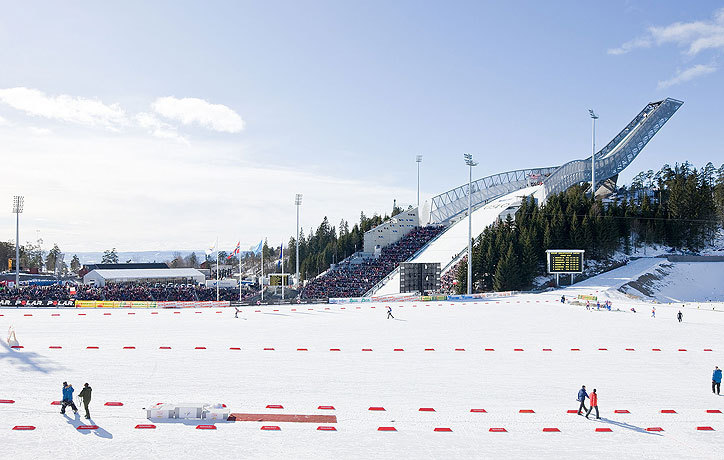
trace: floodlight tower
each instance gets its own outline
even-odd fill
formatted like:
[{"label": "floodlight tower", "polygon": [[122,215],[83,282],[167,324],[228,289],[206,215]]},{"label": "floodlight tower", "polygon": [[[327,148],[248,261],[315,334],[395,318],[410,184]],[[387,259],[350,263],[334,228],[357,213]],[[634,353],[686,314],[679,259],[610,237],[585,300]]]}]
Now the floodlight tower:
[{"label": "floodlight tower", "polygon": [[592,198],[595,202],[595,141],[595,129],[596,121],[599,117],[596,115],[592,109],[589,109],[589,113],[592,120],[592,178],[591,182],[592,186]]},{"label": "floodlight tower", "polygon": [[19,256],[20,258],[19,249],[19,214],[23,212],[24,200],[24,196],[14,196],[13,201],[13,211],[16,215],[16,241],[15,245],[16,253],[16,270],[15,285],[17,289],[19,286]]},{"label": "floodlight tower", "polygon": [[472,154],[464,154],[465,164],[469,166],[468,208],[469,233],[468,240],[467,286],[467,294],[472,294],[472,219],[471,212],[472,194],[472,190],[471,186],[472,182],[472,168],[479,164],[473,160]]},{"label": "floodlight tower", "polygon": [[300,246],[299,237],[299,213],[300,207],[302,203],[302,194],[295,194],[295,202],[297,213],[296,246],[296,255],[295,259],[296,263],[296,278],[297,290],[299,290],[300,283],[299,262],[299,244]]},{"label": "floodlight tower", "polygon": [[420,193],[419,194],[420,186],[420,165],[423,159],[423,155],[417,155],[416,157],[417,169],[417,198],[418,216],[419,214],[419,207],[420,199],[419,201]]}]

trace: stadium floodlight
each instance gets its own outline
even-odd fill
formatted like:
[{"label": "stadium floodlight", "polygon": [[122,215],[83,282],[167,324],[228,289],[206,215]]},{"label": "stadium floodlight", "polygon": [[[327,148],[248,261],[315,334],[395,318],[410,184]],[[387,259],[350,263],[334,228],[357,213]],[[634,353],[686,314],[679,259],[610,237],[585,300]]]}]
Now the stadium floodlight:
[{"label": "stadium floodlight", "polygon": [[19,245],[19,214],[23,212],[24,204],[24,196],[13,196],[13,211],[16,215],[16,240],[15,244],[16,254],[16,270],[15,285],[17,289],[19,286]]},{"label": "stadium floodlight", "polygon": [[419,192],[420,186],[420,165],[423,159],[423,155],[416,155],[417,171],[417,197],[418,217],[419,215],[419,206],[420,202],[419,198],[420,194]]},{"label": "stadium floodlight", "polygon": [[595,129],[596,119],[599,118],[592,109],[589,109],[589,113],[592,120],[592,165],[591,163],[592,171],[592,177],[591,181],[592,189],[592,198],[595,202],[595,141]]},{"label": "stadium floodlight", "polygon": [[295,247],[296,245],[296,255],[295,259],[296,263],[296,279],[297,289],[299,292],[300,283],[299,260],[299,244],[300,246],[299,237],[300,237],[299,233],[299,210],[302,203],[302,194],[295,194],[295,203],[297,210],[297,223],[296,242]]},{"label": "stadium floodlight", "polygon": [[472,217],[471,213],[472,195],[472,168],[479,164],[473,160],[472,154],[464,154],[465,164],[469,166],[468,204],[468,220],[469,225],[468,248],[467,278],[467,294],[472,294]]}]

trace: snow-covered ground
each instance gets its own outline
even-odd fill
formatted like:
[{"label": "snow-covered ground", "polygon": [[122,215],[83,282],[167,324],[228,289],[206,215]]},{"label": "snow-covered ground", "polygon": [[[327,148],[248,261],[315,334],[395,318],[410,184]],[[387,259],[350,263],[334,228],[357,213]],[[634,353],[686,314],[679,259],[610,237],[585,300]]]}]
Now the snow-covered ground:
[{"label": "snow-covered ground", "polygon": [[710,303],[721,305],[724,301],[724,262],[671,262],[663,258],[642,258],[630,261],[627,265],[577,283],[563,291],[571,295],[587,294],[602,295],[606,298],[626,302],[633,298],[664,303],[689,304],[703,309]]},{"label": "snow-covered ground", "polygon": [[[650,304],[616,301],[613,307],[637,305],[640,313],[592,311],[558,302],[561,292],[574,293],[569,289],[468,303],[443,302],[392,304],[395,320],[386,320],[385,304],[286,306],[248,309],[236,320],[232,309],[216,310],[0,310],[0,331],[14,325],[22,350],[0,345],[0,399],[14,400],[15,404],[0,404],[0,438],[5,458],[588,458],[721,458],[724,441],[724,415],[706,410],[724,410],[724,398],[713,395],[710,388],[713,365],[724,366],[724,312],[685,307],[682,325],[674,319],[680,306],[657,306],[657,318],[650,318]],[[158,402],[223,402],[235,413],[333,414],[337,416],[336,431],[318,431],[313,423],[220,422],[215,431],[194,429],[199,422],[155,422],[156,430],[133,429],[138,424],[149,423],[142,408]],[[93,386],[92,420],[100,429],[89,432],[75,430],[83,419],[63,416],[50,401],[59,400],[64,379],[79,391],[85,381]],[[576,394],[582,383],[599,390],[600,422],[566,413],[577,408]],[[34,425],[35,431],[11,431],[15,425]],[[279,425],[282,431],[261,431],[261,425]],[[123,407],[105,407],[107,401],[123,402]],[[384,426],[396,427],[396,432],[377,431]],[[716,431],[697,431],[698,426],[711,426]],[[266,409],[268,404],[281,404],[284,409]],[[370,406],[383,406],[386,411],[368,411]],[[319,405],[332,405],[336,410],[319,410]],[[663,427],[662,433],[645,431],[652,427]],[[491,432],[489,428],[506,428],[506,433]],[[543,428],[558,428],[561,432],[544,432]],[[613,432],[596,432],[595,428],[610,428]],[[470,413],[471,409],[485,409],[486,413]],[[424,407],[434,408],[435,412],[419,412]],[[453,432],[434,432],[444,426]],[[630,414],[613,413],[625,408]],[[672,408],[677,414],[660,413]]]}]

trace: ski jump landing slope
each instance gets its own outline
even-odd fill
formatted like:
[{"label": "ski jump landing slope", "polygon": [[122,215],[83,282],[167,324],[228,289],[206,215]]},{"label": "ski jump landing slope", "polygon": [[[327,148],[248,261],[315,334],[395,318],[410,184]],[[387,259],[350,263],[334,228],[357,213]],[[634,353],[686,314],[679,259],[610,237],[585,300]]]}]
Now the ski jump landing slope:
[{"label": "ski jump landing slope", "polygon": [[[451,261],[459,259],[460,252],[467,248],[468,228],[468,218],[462,218],[451,226],[436,239],[430,243],[416,256],[412,258],[407,262],[430,263],[440,263],[443,270]],[[522,197],[533,195],[540,199],[544,186],[534,186],[515,191],[478,208],[472,212],[472,234],[474,239],[481,234],[485,228],[494,223],[503,212],[510,207],[519,205]],[[386,295],[399,293],[400,279],[398,270],[380,289],[373,293],[377,295]]]},{"label": "ski jump landing slope", "polygon": [[[558,302],[560,291],[464,303],[443,302],[391,304],[395,320],[386,320],[386,303],[356,305],[306,305],[247,309],[235,320],[233,309],[136,310],[0,309],[0,331],[14,326],[22,349],[0,344],[0,441],[4,459],[200,458],[307,459],[466,459],[470,458],[557,459],[720,458],[724,439],[724,398],[710,392],[713,366],[724,367],[724,313],[685,307],[683,324],[674,318],[680,307],[657,306],[657,318],[651,318],[643,303],[637,312],[594,311]],[[335,415],[337,423],[163,421],[146,419],[144,407],[157,403],[225,403],[233,414]],[[60,399],[62,381],[73,383],[77,393],[87,381],[93,388],[91,410],[93,430],[77,430],[85,421],[69,412],[66,418],[52,402]],[[598,389],[601,420],[589,420],[568,411],[577,410],[576,394],[582,384]],[[214,424],[215,430],[196,429],[197,424]],[[34,431],[12,430],[16,426],[34,426]],[[156,429],[135,429],[140,424],[154,424]],[[105,406],[106,402],[120,402],[124,406]],[[280,430],[262,430],[263,426],[278,426]],[[319,430],[317,426],[333,426],[335,430]]]}]

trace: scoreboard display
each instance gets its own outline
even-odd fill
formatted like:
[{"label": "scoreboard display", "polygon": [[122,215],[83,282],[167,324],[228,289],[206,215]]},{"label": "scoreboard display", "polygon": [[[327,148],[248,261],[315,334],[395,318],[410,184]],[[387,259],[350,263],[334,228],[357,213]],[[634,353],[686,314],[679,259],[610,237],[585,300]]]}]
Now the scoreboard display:
[{"label": "scoreboard display", "polygon": [[548,273],[553,274],[561,274],[582,273],[583,269],[583,258],[584,250],[547,250]]},{"label": "scoreboard display", "polygon": [[269,285],[272,286],[282,286],[284,280],[284,286],[288,286],[289,274],[270,274],[269,277]]}]

